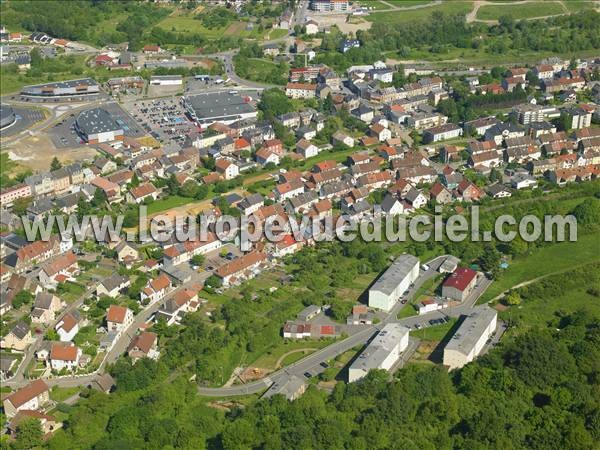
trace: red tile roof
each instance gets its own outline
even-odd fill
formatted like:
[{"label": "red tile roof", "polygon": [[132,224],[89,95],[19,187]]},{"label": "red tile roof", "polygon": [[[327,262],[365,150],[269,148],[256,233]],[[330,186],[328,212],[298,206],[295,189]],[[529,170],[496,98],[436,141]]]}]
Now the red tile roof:
[{"label": "red tile roof", "polygon": [[458,268],[443,282],[443,287],[450,287],[458,289],[460,291],[464,291],[467,287],[477,275],[477,272],[469,268]]},{"label": "red tile roof", "polygon": [[49,390],[48,386],[42,379],[37,379],[23,388],[10,395],[7,399],[16,409],[32,399],[37,397],[43,393]]},{"label": "red tile roof", "polygon": [[51,360],[72,361],[77,361],[78,348],[73,345],[58,343],[54,343],[51,348],[50,357]]},{"label": "red tile roof", "polygon": [[107,313],[107,321],[112,322],[119,323],[123,323],[125,319],[126,314],[128,310],[126,307],[115,305],[111,305]]}]

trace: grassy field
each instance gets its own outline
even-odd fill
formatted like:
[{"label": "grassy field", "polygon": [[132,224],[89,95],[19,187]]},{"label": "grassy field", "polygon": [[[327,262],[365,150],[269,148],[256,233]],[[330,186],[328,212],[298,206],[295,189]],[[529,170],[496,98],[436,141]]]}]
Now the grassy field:
[{"label": "grassy field", "polygon": [[170,196],[164,199],[157,200],[148,205],[147,210],[148,214],[154,214],[165,211],[172,208],[179,207],[185,205],[194,201],[194,199],[192,198],[178,196]]},{"label": "grassy field", "polygon": [[565,14],[565,11],[559,2],[545,1],[533,2],[525,4],[511,5],[485,5],[480,8],[477,13],[477,19],[482,20],[497,20],[502,16],[509,15],[516,19],[528,19],[545,16]]},{"label": "grassy field", "polygon": [[278,84],[285,84],[287,80],[287,65],[285,66],[285,70],[280,70],[279,65],[268,59],[256,58],[249,58],[244,60],[245,64],[245,68],[242,74],[244,74],[244,78],[251,80],[260,82],[268,79],[272,72],[276,72],[278,76]]},{"label": "grassy field", "polygon": [[437,5],[411,10],[395,12],[375,12],[366,17],[368,21],[394,24],[397,23],[405,23],[429,18],[432,12],[437,11],[441,11],[448,14],[461,14],[465,15],[473,9],[473,2],[471,1],[458,0],[458,1],[447,2]]},{"label": "grassy field", "polygon": [[510,265],[508,269],[502,273],[499,279],[493,283],[479,301],[481,303],[491,300],[502,292],[520,283],[577,266],[600,260],[600,254],[598,250],[598,236],[595,234],[579,235],[577,242],[568,242],[555,244],[541,249],[531,255],[515,259]]},{"label": "grassy field", "polygon": [[410,335],[426,341],[442,341],[448,333],[454,326],[458,320],[457,318],[451,318],[447,323],[430,327],[426,327],[419,330],[411,330]]},{"label": "grassy field", "polygon": [[223,36],[227,28],[228,27],[209,29],[203,26],[201,21],[189,16],[168,16],[156,25],[164,30],[185,33],[198,33],[210,39],[215,39]]},{"label": "grassy field", "polygon": [[72,396],[79,391],[79,387],[67,388],[62,388],[55,385],[50,392],[50,398],[56,402],[60,402],[65,400]]}]

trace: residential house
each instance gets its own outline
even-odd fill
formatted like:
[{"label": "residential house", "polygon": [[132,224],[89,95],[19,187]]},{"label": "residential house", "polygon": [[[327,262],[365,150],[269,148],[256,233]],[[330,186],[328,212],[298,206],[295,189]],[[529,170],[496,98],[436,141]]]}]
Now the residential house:
[{"label": "residential house", "polygon": [[289,83],[286,85],[285,92],[286,96],[295,99],[302,99],[315,98],[316,96],[317,84],[303,83]]},{"label": "residential house", "polygon": [[463,132],[463,129],[457,125],[450,123],[446,123],[446,124],[439,126],[431,128],[425,130],[423,134],[423,140],[425,143],[438,142],[444,140],[453,139],[462,136]]},{"label": "residential house", "polygon": [[152,200],[156,200],[158,197],[158,191],[153,184],[149,183],[143,183],[138,186],[130,189],[127,194],[127,201],[130,203],[135,203],[139,204],[143,203],[148,199]]},{"label": "residential house", "polygon": [[40,283],[44,286],[50,287],[55,286],[59,283],[69,280],[74,280],[74,276],[78,273],[78,265],[76,255],[71,251],[69,251],[52,259],[44,263],[38,275]]},{"label": "residential house", "polygon": [[354,138],[343,132],[338,130],[332,136],[332,145],[336,146],[337,145],[344,145],[351,148],[354,147],[355,142]]},{"label": "residential house", "polygon": [[261,148],[263,149],[258,150],[255,155],[257,163],[263,166],[269,164],[280,165],[280,158],[279,154],[278,154],[273,151],[267,149]]},{"label": "residential house", "polygon": [[39,292],[36,297],[31,314],[31,319],[32,323],[49,324],[54,320],[56,315],[62,306],[62,302],[58,297],[51,293],[43,292]]},{"label": "residential house", "polygon": [[172,288],[171,281],[167,275],[161,274],[156,278],[149,281],[145,288],[141,291],[140,295],[140,299],[143,304],[151,304],[161,300],[165,297],[166,293]]},{"label": "residential house", "polygon": [[27,410],[32,411],[38,410],[47,404],[50,400],[49,393],[49,386],[41,379],[37,379],[5,398],[3,404],[5,413],[7,417],[12,418],[16,416],[19,411]]},{"label": "residential house", "polygon": [[454,200],[451,192],[444,185],[439,182],[435,182],[431,187],[429,191],[430,199],[435,201],[438,204],[446,204],[450,203]]},{"label": "residential house", "polygon": [[61,342],[71,342],[79,330],[79,323],[72,313],[67,313],[62,317],[56,325],[55,328]]},{"label": "residential house", "polygon": [[296,180],[288,182],[277,184],[274,190],[276,201],[282,202],[304,192],[305,188],[304,183],[299,180]]},{"label": "residential house", "polygon": [[312,157],[317,156],[319,152],[319,148],[315,145],[304,139],[302,139],[296,143],[296,152],[302,156],[306,159]]},{"label": "residential house", "polygon": [[133,363],[142,358],[158,359],[159,355],[158,346],[158,338],[156,333],[144,331],[134,337],[127,350],[127,353]]},{"label": "residential house", "polygon": [[264,205],[264,199],[262,195],[258,193],[254,193],[244,197],[242,201],[238,203],[237,207],[241,210],[243,215],[247,216],[255,212]]},{"label": "residential house", "polygon": [[239,175],[239,168],[236,164],[229,160],[225,159],[218,159],[215,163],[216,172],[222,174],[225,179],[228,180],[235,178]]},{"label": "residential house", "polygon": [[22,321],[18,321],[2,339],[1,348],[6,349],[13,349],[17,351],[24,351],[34,340],[31,334],[30,328],[28,324]]},{"label": "residential house", "polygon": [[115,298],[119,296],[122,292],[130,286],[130,282],[129,277],[119,275],[118,273],[115,273],[110,276],[102,280],[98,285],[96,289],[96,294],[98,297],[103,296],[107,296],[111,298]]},{"label": "residential house", "polygon": [[131,325],[133,324],[134,319],[133,312],[129,309],[125,307],[116,305],[110,305],[107,311],[106,319],[107,325],[107,330],[110,332],[115,332],[118,336]]},{"label": "residential house", "polygon": [[263,264],[266,260],[266,254],[258,251],[253,251],[228,263],[220,267],[215,271],[215,275],[221,279],[224,287],[227,287],[238,282],[254,277],[258,270],[259,266]]},{"label": "residential house", "polygon": [[49,360],[52,370],[59,372],[63,370],[74,371],[78,366],[83,351],[73,344],[57,343],[52,344]]},{"label": "residential house", "polygon": [[501,183],[498,182],[493,184],[488,187],[487,191],[488,195],[494,199],[505,198],[511,197],[512,193],[510,189],[505,186]]},{"label": "residential house", "polygon": [[456,190],[458,194],[457,196],[461,198],[462,200],[467,202],[478,201],[485,195],[483,191],[478,187],[471,182],[466,179],[464,179],[459,185]]}]

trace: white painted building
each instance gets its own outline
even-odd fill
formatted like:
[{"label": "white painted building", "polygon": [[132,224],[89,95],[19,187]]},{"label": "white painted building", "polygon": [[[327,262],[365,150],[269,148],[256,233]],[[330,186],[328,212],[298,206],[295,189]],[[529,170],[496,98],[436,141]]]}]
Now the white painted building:
[{"label": "white painted building", "polygon": [[398,323],[389,323],[382,329],[361,354],[352,364],[349,368],[348,373],[348,382],[354,382],[359,380],[366,376],[371,369],[379,369],[390,370],[399,359],[402,352],[408,347],[409,339],[409,329]]},{"label": "white painted building", "polygon": [[399,299],[401,296],[419,276],[419,260],[414,256],[405,254],[398,257],[380,278],[373,285],[369,290],[369,307],[381,309],[385,311],[389,311]]},{"label": "white painted building", "polygon": [[443,360],[443,364],[451,369],[459,368],[474,360],[479,354],[485,345],[490,336],[494,333],[497,323],[497,312],[486,305],[482,305],[473,309],[473,312],[468,315],[448,343],[444,349]]}]

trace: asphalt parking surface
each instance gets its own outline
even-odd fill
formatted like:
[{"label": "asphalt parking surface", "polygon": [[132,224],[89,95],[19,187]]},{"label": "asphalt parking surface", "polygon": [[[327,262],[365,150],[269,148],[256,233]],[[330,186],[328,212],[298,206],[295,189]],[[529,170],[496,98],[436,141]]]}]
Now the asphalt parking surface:
[{"label": "asphalt parking surface", "polygon": [[[57,149],[77,147],[85,144],[77,134],[74,129],[74,124],[77,114],[72,113],[63,115],[63,120],[55,124],[49,131],[50,138],[53,144]],[[119,124],[123,127],[125,135],[134,138],[145,135],[144,131],[129,114],[124,111],[116,102],[111,102],[100,105],[100,107],[108,111]]]},{"label": "asphalt parking surface", "polygon": [[15,135],[22,131],[27,129],[36,123],[45,119],[45,117],[42,111],[35,109],[30,109],[16,106],[12,106],[17,120],[10,126],[2,130],[0,134],[3,137],[7,137]]}]

